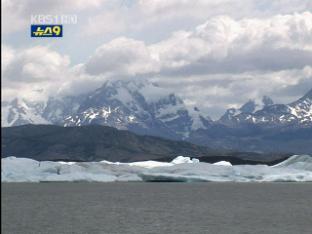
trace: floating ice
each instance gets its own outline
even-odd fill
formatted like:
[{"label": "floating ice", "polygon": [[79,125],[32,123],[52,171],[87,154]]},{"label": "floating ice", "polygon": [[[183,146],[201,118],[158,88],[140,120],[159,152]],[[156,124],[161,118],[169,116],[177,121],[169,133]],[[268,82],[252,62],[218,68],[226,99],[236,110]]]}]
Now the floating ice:
[{"label": "floating ice", "polygon": [[213,165],[224,166],[231,166],[233,165],[229,162],[225,161],[221,161],[219,162],[213,163]]},{"label": "floating ice", "polygon": [[151,161],[145,161],[137,162],[127,163],[115,162],[105,161],[106,160],[100,162],[105,164],[112,165],[123,165],[134,166],[146,168],[150,168],[166,166],[171,166],[174,164],[170,163],[154,161],[150,160]]},{"label": "floating ice", "polygon": [[153,161],[148,161],[128,163],[111,162],[107,161],[95,162],[55,162],[45,161],[39,162],[31,159],[10,157],[2,159],[2,182],[30,182],[53,181],[98,181],[102,182],[123,181],[181,181],[185,182],[202,181],[214,181],[261,182],[284,181],[312,181],[312,157],[307,155],[296,155],[291,157],[283,162],[273,166],[259,165],[239,165],[233,166],[228,162],[223,161],[213,164],[199,162],[199,159],[192,159],[188,157],[179,156],[169,163]]},{"label": "floating ice", "polygon": [[198,163],[199,161],[198,159],[194,158],[179,156],[178,156],[169,163],[167,162],[161,162],[149,160],[150,161],[142,161],[129,163],[113,162],[108,161],[104,160],[100,162],[103,163],[105,163],[111,165],[121,165],[136,166],[146,168],[162,167],[171,166],[179,164],[188,163]]},{"label": "floating ice", "polygon": [[283,168],[283,167],[290,168],[302,170],[307,170],[312,171],[312,157],[308,155],[294,155],[286,160],[272,167]]},{"label": "floating ice", "polygon": [[177,156],[179,157],[175,157],[177,158],[173,159],[171,163],[176,164],[190,163],[199,162],[199,161],[194,160],[194,161],[189,157]]}]

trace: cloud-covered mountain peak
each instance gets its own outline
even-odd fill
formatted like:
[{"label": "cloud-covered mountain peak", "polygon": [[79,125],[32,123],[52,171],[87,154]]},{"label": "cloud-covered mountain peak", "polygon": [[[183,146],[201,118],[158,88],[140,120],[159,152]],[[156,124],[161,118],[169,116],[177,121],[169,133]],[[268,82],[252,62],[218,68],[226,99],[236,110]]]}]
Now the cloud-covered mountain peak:
[{"label": "cloud-covered mountain peak", "polygon": [[239,108],[229,108],[225,113],[219,120],[221,123],[233,125],[241,123],[247,120],[249,121],[247,122],[254,122],[254,120],[253,116],[257,111],[261,110],[266,107],[273,105],[273,101],[270,97],[266,96],[263,96],[261,100],[258,100],[250,99]]},{"label": "cloud-covered mountain peak", "polygon": [[267,96],[263,96],[262,101],[263,106],[269,106],[274,104],[274,102],[271,98]]},{"label": "cloud-covered mountain peak", "polygon": [[255,101],[253,100],[249,100],[249,101],[245,103],[245,104],[240,107],[239,111],[242,113],[252,113],[256,110],[256,106],[257,106]]},{"label": "cloud-covered mountain peak", "polygon": [[43,109],[44,109],[44,103],[40,103],[28,102],[27,101],[23,99],[16,98],[11,101],[7,102],[2,102],[1,109],[1,113],[2,117],[1,124],[3,126],[13,126],[27,124],[31,123],[36,124],[49,124],[50,122],[44,118],[43,118],[41,114]]},{"label": "cloud-covered mountain peak", "polygon": [[65,118],[65,126],[73,126],[91,124],[107,125],[121,129],[128,129],[140,133],[163,136],[167,135],[174,138],[184,138],[188,136],[190,132],[201,128],[205,128],[209,124],[210,118],[204,118],[199,111],[195,111],[189,108],[184,104],[183,100],[170,91],[169,89],[163,88],[154,83],[143,80],[124,81],[119,80],[115,81],[108,81],[101,87],[93,92],[87,94],[85,99],[81,103],[77,112]]}]

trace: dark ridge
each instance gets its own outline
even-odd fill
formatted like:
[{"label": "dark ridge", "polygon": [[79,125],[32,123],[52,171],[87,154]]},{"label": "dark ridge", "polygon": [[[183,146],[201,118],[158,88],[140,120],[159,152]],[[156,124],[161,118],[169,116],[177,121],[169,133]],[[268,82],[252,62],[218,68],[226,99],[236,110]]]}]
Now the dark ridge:
[{"label": "dark ridge", "polygon": [[21,126],[2,128],[2,157],[14,156],[31,158],[40,161],[48,160],[53,161],[97,161],[104,160],[125,162],[138,161],[161,158],[169,156],[174,157],[178,155],[201,157],[218,153],[223,153],[214,150],[207,147],[195,145],[187,142],[167,140],[157,137],[137,135],[128,131],[121,131],[111,127],[97,125],[93,125],[77,127],[64,127],[49,125],[25,125]]},{"label": "dark ridge", "polygon": [[174,158],[180,155],[198,158],[202,161],[212,162],[224,160],[229,161],[234,164],[243,163],[247,160],[254,162],[268,162],[276,159],[285,158],[285,154],[267,154],[244,152],[236,152],[221,150],[216,150],[208,147],[196,145],[185,141],[177,141],[169,140],[157,137],[137,135],[128,131],[123,131],[110,127],[96,125],[92,125],[77,127],[65,127],[49,125],[25,125],[21,126],[2,128],[2,157],[12,156],[30,158],[40,161],[75,161],[79,162],[88,161],[99,161],[104,160],[113,161],[128,162],[150,160],[161,160],[170,161]]}]

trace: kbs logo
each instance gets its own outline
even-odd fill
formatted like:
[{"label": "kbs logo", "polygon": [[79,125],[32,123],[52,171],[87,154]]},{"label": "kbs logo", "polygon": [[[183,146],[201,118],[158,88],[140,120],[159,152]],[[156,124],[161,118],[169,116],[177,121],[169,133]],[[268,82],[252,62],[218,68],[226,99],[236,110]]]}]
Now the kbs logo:
[{"label": "kbs logo", "polygon": [[62,37],[63,35],[63,29],[62,25],[46,25],[41,24],[37,25],[31,25],[31,37]]}]

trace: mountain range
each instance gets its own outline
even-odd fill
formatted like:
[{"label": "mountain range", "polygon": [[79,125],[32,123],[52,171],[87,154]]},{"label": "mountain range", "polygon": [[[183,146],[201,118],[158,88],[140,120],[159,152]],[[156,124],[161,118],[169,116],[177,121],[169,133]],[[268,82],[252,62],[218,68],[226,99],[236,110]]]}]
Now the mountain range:
[{"label": "mountain range", "polygon": [[214,121],[197,107],[193,108],[188,107],[181,98],[156,84],[146,81],[106,81],[102,87],[86,94],[56,98],[52,97],[45,102],[32,102],[22,99],[15,99],[10,102],[2,102],[2,126],[16,126],[28,124],[50,124],[68,127],[90,125],[101,125],[113,127],[122,130],[128,130],[141,135],[149,135],[161,137],[173,140],[182,140],[197,144],[211,147],[242,151],[265,152],[312,153],[312,89],[301,98],[289,104],[275,104],[271,98],[264,96],[260,107],[252,99],[237,109],[233,108],[227,110],[225,114],[219,119]]}]

